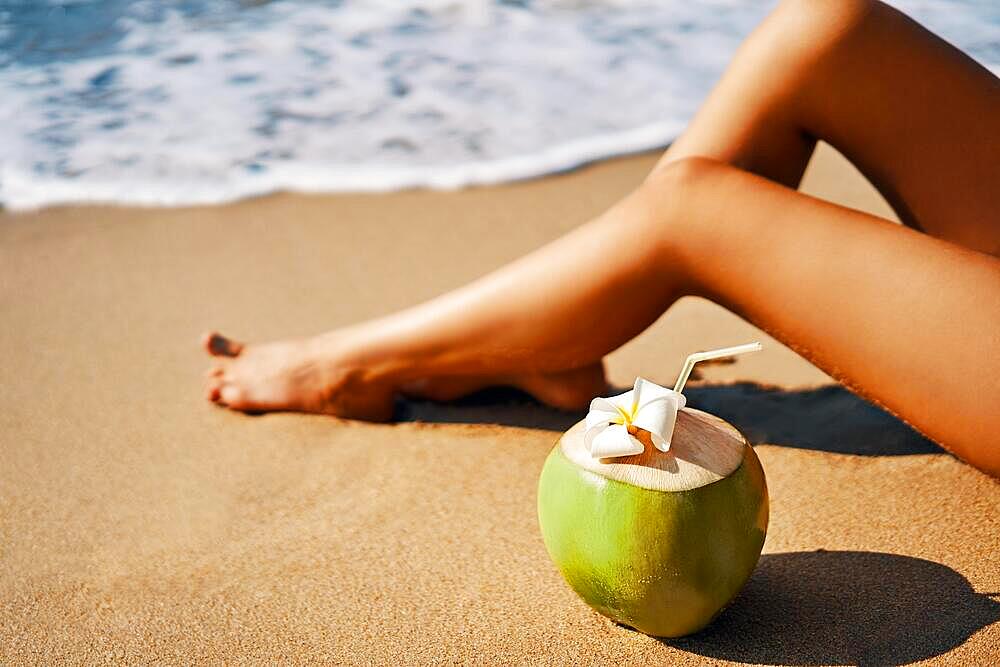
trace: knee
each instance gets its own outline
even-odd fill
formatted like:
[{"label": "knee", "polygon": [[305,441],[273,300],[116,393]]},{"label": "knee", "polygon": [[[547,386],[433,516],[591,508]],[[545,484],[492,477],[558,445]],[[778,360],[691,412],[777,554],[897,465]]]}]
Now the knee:
[{"label": "knee", "polygon": [[701,244],[692,238],[713,238],[720,228],[731,229],[741,222],[741,216],[733,214],[739,205],[734,202],[748,202],[753,193],[747,189],[747,172],[724,162],[703,157],[685,157],[668,162],[655,169],[635,192],[636,214],[629,217],[637,225],[628,231],[641,240],[656,254],[658,263],[670,272],[673,280],[683,279],[684,269],[677,268],[696,257],[699,250],[692,250]]},{"label": "knee", "polygon": [[669,230],[674,223],[683,226],[693,211],[701,210],[706,203],[717,197],[720,191],[726,187],[726,174],[737,169],[725,163],[705,157],[684,157],[659,166],[648,175],[636,193],[643,208],[647,214],[641,217],[650,222],[660,230]]},{"label": "knee", "polygon": [[780,28],[770,34],[785,44],[790,40],[809,45],[827,47],[840,42],[870,21],[875,14],[885,7],[879,0],[783,0],[773,14]]},{"label": "knee", "polygon": [[782,0],[775,12],[788,18],[793,17],[804,23],[820,26],[832,24],[842,26],[851,25],[864,20],[883,3],[878,0]]},{"label": "knee", "polygon": [[720,161],[701,156],[692,156],[671,161],[659,166],[650,173],[644,181],[643,188],[651,197],[662,198],[671,202],[677,202],[686,197],[696,196],[707,189],[712,183],[716,183],[720,174],[735,168]]}]

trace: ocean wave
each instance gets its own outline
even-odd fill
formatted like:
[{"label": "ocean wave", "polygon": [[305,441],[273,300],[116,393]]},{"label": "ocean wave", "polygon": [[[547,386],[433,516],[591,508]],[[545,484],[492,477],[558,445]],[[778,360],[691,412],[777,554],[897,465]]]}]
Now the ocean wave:
[{"label": "ocean wave", "polygon": [[[458,0],[327,2],[296,0],[260,4],[219,0],[183,3],[27,0],[0,4],[0,202],[11,210],[82,201],[156,205],[216,203],[278,190],[321,192],[388,190],[413,187],[453,188],[525,178],[568,169],[592,160],[665,145],[682,130],[741,41],[768,11],[771,3],[735,0],[637,2],[604,0],[550,2]],[[894,3],[988,65],[1000,62],[1000,8],[983,1],[908,0]]]}]

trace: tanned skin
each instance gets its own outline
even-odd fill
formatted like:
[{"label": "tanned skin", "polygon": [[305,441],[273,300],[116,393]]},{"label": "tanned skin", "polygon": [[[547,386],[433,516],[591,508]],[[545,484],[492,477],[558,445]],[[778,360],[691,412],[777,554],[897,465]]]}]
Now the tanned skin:
[{"label": "tanned skin", "polygon": [[[681,295],[709,297],[759,326],[862,395],[887,408],[971,464],[1000,477],[1000,79],[893,8],[871,0],[785,0],[746,41],[701,110],[643,183],[604,214],[556,241],[464,287],[398,313],[303,340],[245,345],[216,333],[206,334],[205,347],[213,357],[206,392],[210,401],[242,411],[298,410],[371,420],[389,420],[396,392],[448,400],[492,384],[514,385],[559,408],[581,408],[606,389],[601,358],[647,328]],[[893,206],[906,227],[795,192],[817,140],[827,141],[854,162]]]}]

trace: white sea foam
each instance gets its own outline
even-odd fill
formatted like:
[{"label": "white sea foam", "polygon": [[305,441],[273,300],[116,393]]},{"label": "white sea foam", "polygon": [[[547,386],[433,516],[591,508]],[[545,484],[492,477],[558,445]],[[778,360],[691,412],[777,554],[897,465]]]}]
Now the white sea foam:
[{"label": "white sea foam", "polygon": [[[27,1],[0,5],[0,203],[18,210],[62,202],[94,201],[154,205],[213,203],[274,191],[378,191],[412,187],[451,188],[513,180],[567,169],[591,160],[665,145],[681,131],[739,44],[771,6],[754,0],[489,2],[482,0],[287,1],[255,6],[221,0],[184,3],[184,12],[156,2]],[[901,0],[894,3],[988,65],[1000,62],[1000,8],[992,1]]]}]

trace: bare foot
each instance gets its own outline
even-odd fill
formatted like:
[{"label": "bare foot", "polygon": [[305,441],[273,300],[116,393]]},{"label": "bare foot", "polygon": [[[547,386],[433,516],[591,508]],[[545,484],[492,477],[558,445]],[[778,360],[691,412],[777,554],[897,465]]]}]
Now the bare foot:
[{"label": "bare foot", "polygon": [[335,340],[327,336],[320,339],[245,345],[213,332],[204,336],[203,345],[216,362],[208,372],[206,395],[209,400],[232,409],[248,412],[291,411],[319,413],[375,421],[386,421],[392,417],[394,387],[374,384],[364,380],[364,369],[351,364]]},{"label": "bare foot", "polygon": [[495,377],[446,377],[412,382],[400,387],[374,383],[367,379],[364,367],[350,361],[349,344],[329,335],[314,339],[246,345],[213,332],[205,335],[203,345],[216,362],[208,372],[206,395],[209,400],[232,409],[248,412],[287,411],[313,412],[374,421],[391,419],[394,393],[398,390],[408,395],[445,401],[455,399],[488,386],[502,385],[520,388],[547,405],[572,410],[585,408],[593,397],[604,393],[607,387],[602,364],[598,363],[581,368],[556,373]]}]

